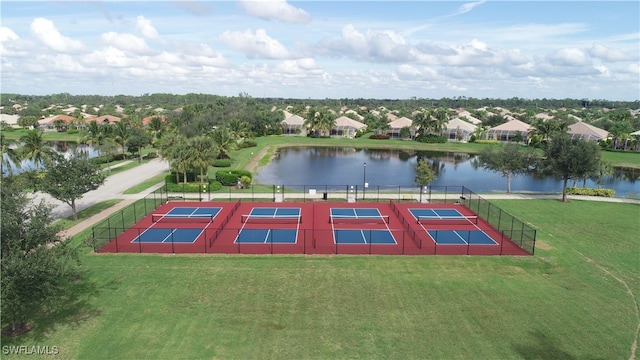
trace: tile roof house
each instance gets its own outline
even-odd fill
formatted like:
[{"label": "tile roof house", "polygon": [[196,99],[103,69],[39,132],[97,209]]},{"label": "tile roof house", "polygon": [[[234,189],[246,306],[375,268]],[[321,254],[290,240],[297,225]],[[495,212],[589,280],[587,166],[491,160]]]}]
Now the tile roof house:
[{"label": "tile roof house", "polygon": [[331,136],[342,137],[347,137],[351,138],[355,137],[357,131],[366,129],[367,126],[365,124],[347,117],[345,116],[340,116],[335,120],[336,126],[331,129]]},{"label": "tile roof house", "polygon": [[295,114],[291,114],[291,113],[287,111],[283,111],[285,119],[281,122],[283,130],[283,135],[288,135],[307,136],[307,128],[304,123],[305,119],[300,116]]},{"label": "tile roof house", "polygon": [[443,135],[450,141],[454,141],[467,142],[471,136],[475,131],[478,126],[458,118],[453,118],[445,124],[445,129]]},{"label": "tile roof house", "polygon": [[77,119],[71,116],[67,115],[56,115],[54,116],[47,117],[38,121],[38,128],[44,131],[62,131],[66,130],[69,125],[73,123],[77,122]]},{"label": "tile roof house", "polygon": [[599,141],[605,139],[609,137],[609,133],[605,130],[580,121],[568,126],[568,134],[575,138],[579,138],[584,140],[588,140]]},{"label": "tile roof house", "polygon": [[534,128],[530,125],[514,118],[512,120],[487,130],[487,138],[491,140],[497,140],[501,142],[507,142],[514,141],[514,137],[520,135],[525,143],[527,142],[529,131]]},{"label": "tile roof house", "polygon": [[406,117],[400,117],[388,123],[389,129],[385,132],[392,138],[401,138],[400,133],[401,129],[406,127],[409,128],[410,136],[411,140],[415,137],[416,129],[413,125],[413,120]]}]

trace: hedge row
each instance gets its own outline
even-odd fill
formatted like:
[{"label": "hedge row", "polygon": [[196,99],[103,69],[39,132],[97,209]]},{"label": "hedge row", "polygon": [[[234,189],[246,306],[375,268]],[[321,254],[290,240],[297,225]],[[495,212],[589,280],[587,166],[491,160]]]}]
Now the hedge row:
[{"label": "hedge row", "polygon": [[249,177],[247,178],[252,179],[252,175],[250,171],[245,170],[241,169],[237,169],[235,170],[220,170],[216,172],[216,180],[220,182],[222,185],[229,186],[237,185],[238,179],[244,176]]},{"label": "hedge row", "polygon": [[611,189],[607,189],[585,188],[577,188],[571,187],[567,189],[567,194],[574,195],[598,196],[605,197],[613,197],[615,194],[615,190]]},{"label": "hedge row", "polygon": [[421,136],[416,138],[416,141],[423,143],[446,143],[447,139],[444,137],[436,135],[430,134],[431,135]]},{"label": "hedge row", "polygon": [[[175,173],[171,173],[165,177],[165,181],[166,187],[168,192],[177,192],[198,193],[202,191],[200,182],[191,181],[193,182],[182,183],[176,184],[176,178]],[[209,180],[207,187],[209,192],[218,191],[222,189],[222,185],[220,182],[213,180]],[[189,173],[187,177],[189,180]]]}]

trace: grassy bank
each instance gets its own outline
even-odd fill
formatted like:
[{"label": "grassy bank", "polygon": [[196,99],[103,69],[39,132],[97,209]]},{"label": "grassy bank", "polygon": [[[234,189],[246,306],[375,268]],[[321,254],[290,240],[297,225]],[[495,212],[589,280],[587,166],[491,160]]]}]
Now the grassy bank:
[{"label": "grassy bank", "polygon": [[60,358],[96,359],[219,358],[241,359],[336,358],[435,358],[458,359],[587,358],[628,359],[639,320],[633,299],[639,291],[637,221],[640,211],[638,205],[576,201],[566,204],[553,200],[503,200],[496,204],[538,227],[538,245],[535,257],[513,257],[277,256],[232,256],[95,255],[89,252],[81,257],[87,274],[74,297],[58,312],[42,315],[31,333],[20,339],[3,339],[3,345],[58,346]]}]

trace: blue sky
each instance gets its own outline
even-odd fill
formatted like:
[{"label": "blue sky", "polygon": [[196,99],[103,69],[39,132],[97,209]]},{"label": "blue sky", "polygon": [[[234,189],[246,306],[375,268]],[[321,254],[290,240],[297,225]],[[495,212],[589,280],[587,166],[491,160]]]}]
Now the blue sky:
[{"label": "blue sky", "polygon": [[640,3],[636,1],[612,2],[578,1],[479,1],[475,2],[393,1],[137,1],[53,1],[4,1],[0,2],[1,91],[40,95],[64,92],[73,94],[134,95],[149,93],[206,93],[224,95],[248,94],[255,97],[316,98],[385,98],[390,99],[459,97],[498,98],[577,98],[623,100],[639,100],[640,93]]}]

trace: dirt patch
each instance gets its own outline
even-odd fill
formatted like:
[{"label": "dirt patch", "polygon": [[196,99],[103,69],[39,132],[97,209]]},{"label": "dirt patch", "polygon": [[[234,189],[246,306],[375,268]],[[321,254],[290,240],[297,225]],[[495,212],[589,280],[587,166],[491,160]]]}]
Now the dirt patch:
[{"label": "dirt patch", "polygon": [[23,324],[14,330],[15,329],[12,329],[11,325],[9,325],[1,329],[3,335],[9,337],[17,337],[22,335],[31,331],[33,327],[32,325],[27,323],[28,324]]},{"label": "dirt patch", "polygon": [[537,249],[545,250],[549,250],[553,249],[553,247],[547,243],[539,240],[536,240],[535,245]]}]

